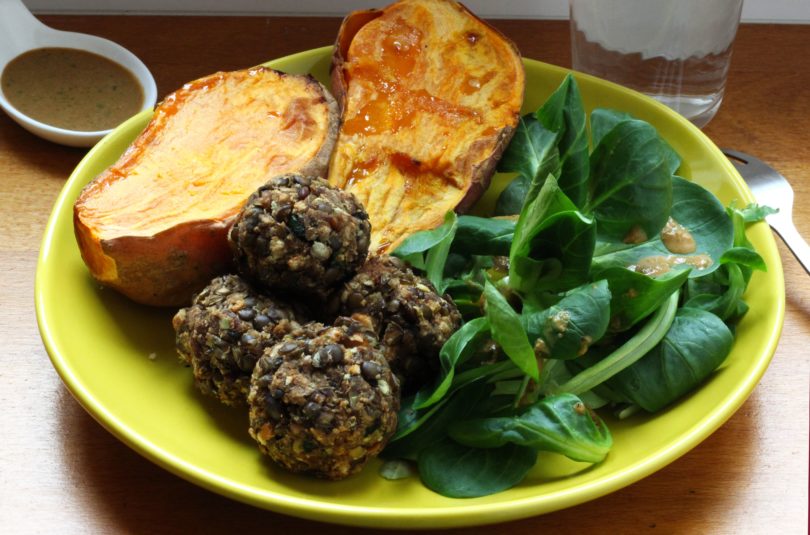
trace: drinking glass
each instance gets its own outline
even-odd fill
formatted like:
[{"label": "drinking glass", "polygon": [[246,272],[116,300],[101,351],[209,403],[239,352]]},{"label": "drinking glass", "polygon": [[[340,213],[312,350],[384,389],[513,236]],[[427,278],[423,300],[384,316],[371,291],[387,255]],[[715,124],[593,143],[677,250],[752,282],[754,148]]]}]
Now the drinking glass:
[{"label": "drinking glass", "polygon": [[573,69],[616,82],[656,98],[701,127],[707,124],[716,113],[722,101],[735,37],[739,23],[743,0],[569,0],[571,27]]}]

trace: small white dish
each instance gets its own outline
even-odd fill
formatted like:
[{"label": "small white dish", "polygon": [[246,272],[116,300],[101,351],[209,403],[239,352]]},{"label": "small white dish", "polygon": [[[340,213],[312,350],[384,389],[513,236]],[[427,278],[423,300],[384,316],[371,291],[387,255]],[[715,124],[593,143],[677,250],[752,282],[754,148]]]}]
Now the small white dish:
[{"label": "small white dish", "polygon": [[[116,43],[93,35],[55,30],[43,24],[30,13],[21,0],[0,0],[0,74],[12,59],[27,51],[46,47],[79,49],[102,56],[128,69],[133,75],[143,90],[144,100],[141,111],[153,108],[157,98],[157,89],[153,76],[144,64],[132,53]],[[112,130],[88,131],[78,131],[59,128],[28,117],[12,106],[0,89],[0,107],[16,122],[31,133],[53,142],[74,147],[91,147]]]}]

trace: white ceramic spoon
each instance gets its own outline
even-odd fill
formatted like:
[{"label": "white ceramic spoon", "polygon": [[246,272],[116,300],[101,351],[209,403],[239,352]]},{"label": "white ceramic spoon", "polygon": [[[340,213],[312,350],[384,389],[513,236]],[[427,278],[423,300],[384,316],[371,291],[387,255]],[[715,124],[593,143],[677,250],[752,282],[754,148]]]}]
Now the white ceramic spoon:
[{"label": "white ceramic spoon", "polygon": [[[118,63],[132,72],[143,90],[144,96],[143,110],[152,108],[156,102],[157,92],[155,81],[148,69],[135,55],[114,42],[95,36],[79,33],[55,30],[43,24],[30,13],[21,0],[0,0],[0,73],[13,58],[27,51],[39,48],[50,47],[79,49],[97,54]],[[93,131],[76,131],[55,127],[33,119],[23,114],[11,105],[0,90],[0,107],[15,121],[31,133],[54,142],[75,147],[91,147],[111,130]]]}]

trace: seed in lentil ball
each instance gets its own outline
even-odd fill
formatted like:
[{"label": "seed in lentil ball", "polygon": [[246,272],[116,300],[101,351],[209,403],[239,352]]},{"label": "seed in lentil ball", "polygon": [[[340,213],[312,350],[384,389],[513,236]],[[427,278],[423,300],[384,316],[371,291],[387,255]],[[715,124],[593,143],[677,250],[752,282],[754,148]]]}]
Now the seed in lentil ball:
[{"label": "seed in lentil ball", "polygon": [[260,329],[266,326],[270,323],[270,319],[267,315],[263,314],[259,314],[254,316],[253,323],[255,327]]},{"label": "seed in lentil ball", "polygon": [[362,375],[366,380],[371,381],[375,380],[379,377],[380,371],[380,366],[373,362],[368,361],[362,363],[361,367],[361,371]]},{"label": "seed in lentil ball", "polygon": [[266,399],[265,403],[265,407],[267,415],[274,421],[278,421],[282,419],[281,409],[279,404],[276,398],[271,397]]},{"label": "seed in lentil ball", "polygon": [[317,415],[321,411],[322,407],[318,403],[310,401],[304,406],[302,411],[305,416],[311,418]]},{"label": "seed in lentil ball", "polygon": [[279,347],[278,352],[280,354],[285,355],[292,352],[298,348],[299,347],[297,344],[289,342],[285,342]]},{"label": "seed in lentil ball", "polygon": [[340,345],[336,344],[330,344],[325,346],[323,350],[327,353],[330,363],[335,364],[342,362],[344,354],[343,349]]},{"label": "seed in lentil ball", "polygon": [[249,321],[253,319],[256,315],[256,311],[252,308],[245,308],[238,311],[239,318],[245,321]]}]

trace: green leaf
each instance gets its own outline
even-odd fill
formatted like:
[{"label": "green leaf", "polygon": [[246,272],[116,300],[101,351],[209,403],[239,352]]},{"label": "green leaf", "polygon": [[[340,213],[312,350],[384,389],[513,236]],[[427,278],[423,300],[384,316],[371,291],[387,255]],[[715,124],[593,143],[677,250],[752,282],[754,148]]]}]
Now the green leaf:
[{"label": "green leaf", "polygon": [[440,401],[448,392],[454,379],[456,366],[464,362],[479,345],[482,335],[487,334],[489,330],[489,324],[486,317],[479,317],[468,322],[452,334],[442,347],[439,356],[441,368],[441,375],[438,384],[429,394],[421,395],[415,404],[415,409],[424,409]]},{"label": "green leaf", "polygon": [[449,227],[444,238],[440,241],[427,252],[425,263],[426,276],[431,282],[439,295],[443,295],[446,285],[444,278],[444,270],[451,244],[454,238],[457,226],[457,217],[454,212],[448,211],[445,217],[445,222],[441,227]]},{"label": "green leaf", "polygon": [[520,482],[536,462],[536,452],[530,448],[510,444],[494,449],[482,449],[465,447],[449,439],[443,439],[421,453],[418,460],[420,475],[425,485],[432,490],[444,496],[455,498],[469,498],[489,495],[508,489]]},{"label": "green leaf", "polygon": [[499,215],[517,214],[525,204],[536,197],[548,175],[558,176],[560,187],[572,200],[576,206],[584,206],[587,197],[589,166],[589,150],[586,123],[586,116],[577,84],[570,74],[536,113],[522,117],[514,136],[498,165],[499,171],[519,173],[517,177],[506,187],[497,201],[495,213]]},{"label": "green leaf", "polygon": [[400,258],[404,258],[414,254],[426,252],[448,238],[451,234],[457,221],[456,215],[452,212],[448,212],[445,216],[445,220],[443,224],[433,229],[416,232],[407,237],[395,250],[392,254]]},{"label": "green leaf", "polygon": [[682,308],[678,312],[671,327],[662,341],[640,360],[611,379],[607,384],[613,389],[618,391],[648,412],[658,411],[695,388],[724,361],[730,350],[733,342],[733,335],[720,318],[706,311],[690,308]]},{"label": "green leaf", "polygon": [[415,397],[403,399],[401,408],[398,414],[398,425],[397,430],[381,454],[382,459],[405,459],[416,460],[420,452],[446,436],[449,424],[453,421],[465,418],[473,414],[481,401],[491,392],[492,386],[482,381],[468,383],[464,388],[457,389],[450,397],[445,397],[439,402],[425,410],[416,410],[413,405]]},{"label": "green leaf", "polygon": [[656,277],[652,277],[621,267],[607,267],[609,268],[594,271],[594,278],[603,278],[607,280],[612,296],[610,303],[610,327],[613,332],[624,331],[632,327],[658,309],[669,296],[683,285],[690,273],[688,269],[668,272]]},{"label": "green leaf", "polygon": [[517,415],[505,417],[479,418],[454,422],[449,429],[450,437],[462,444],[473,447],[486,448],[498,448],[510,443],[540,451],[549,451],[562,454],[576,461],[596,463],[602,461],[607,455],[612,445],[612,436],[603,422],[575,395],[565,393],[543,399]]},{"label": "green leaf", "polygon": [[[594,272],[598,273],[610,267],[628,267],[637,265],[642,259],[660,256],[673,256],[683,260],[681,263],[672,262],[672,270],[691,269],[689,277],[706,276],[718,268],[722,254],[733,245],[734,237],[734,226],[724,207],[714,195],[699,185],[678,177],[672,177],[673,199],[671,217],[688,230],[696,242],[695,254],[674,255],[667,248],[661,239],[660,234],[656,234],[648,241],[637,245],[627,244],[621,248],[602,252],[598,246],[594,258]],[[693,270],[689,259],[700,260],[706,254],[711,260],[711,264],[704,268]]]},{"label": "green leaf", "polygon": [[480,316],[482,303],[483,285],[474,280],[466,279],[452,279],[446,280],[447,284],[445,288],[445,293],[450,296],[453,301],[465,320],[470,320]]},{"label": "green leaf", "polygon": [[752,223],[762,221],[768,216],[779,212],[779,210],[765,205],[761,205],[754,203],[750,203],[745,207],[738,210],[743,217],[745,223]]},{"label": "green leaf", "polygon": [[746,279],[739,264],[728,263],[708,277],[692,280],[687,287],[687,298],[684,304],[685,307],[700,309],[712,313],[724,321],[737,322],[747,310],[742,298],[747,286]]},{"label": "green leaf", "polygon": [[511,258],[509,285],[523,295],[540,292],[558,292],[573,288],[588,280],[591,257],[595,240],[595,227],[592,221],[578,212],[566,212],[561,214],[554,214],[537,227],[529,249],[525,254],[518,254]]},{"label": "green leaf", "polygon": [[539,370],[533,349],[521,324],[520,317],[509,304],[503,296],[490,282],[486,280],[484,291],[486,301],[485,310],[490,327],[493,340],[498,344],[513,363],[524,373],[536,381],[539,381]]},{"label": "green leaf", "polygon": [[559,153],[556,146],[558,135],[546,129],[534,115],[530,114],[522,117],[508,146],[498,163],[498,170],[502,172],[515,172],[520,175],[508,185],[497,201],[495,211],[496,215],[511,215],[519,213],[523,205],[537,193],[548,175],[559,168]]},{"label": "green leaf", "polygon": [[585,205],[588,189],[589,163],[589,145],[586,125],[587,121],[586,115],[576,80],[569,74],[559,87],[536,113],[535,115],[545,128],[558,134],[557,146],[561,164],[558,181],[560,187],[576,206],[581,208]]},{"label": "green leaf", "polygon": [[[763,259],[753,248],[745,233],[747,225],[744,211],[736,209],[732,206],[727,209],[733,225],[733,247],[729,248],[721,256],[719,269],[707,276],[688,281],[685,306],[696,308],[712,313],[729,324],[737,323],[749,308],[742,299],[754,270],[766,271],[767,267]],[[754,211],[761,211],[758,206]]]},{"label": "green leaf", "polygon": [[456,235],[451,247],[451,252],[463,255],[479,255],[508,256],[517,220],[510,219],[477,217],[475,216],[463,215],[458,217]]},{"label": "green leaf", "polygon": [[497,199],[494,211],[495,216],[506,216],[519,214],[528,196],[530,185],[530,179],[519,174],[506,186]]},{"label": "green leaf", "polygon": [[601,108],[595,108],[591,114],[591,134],[593,147],[597,147],[608,132],[609,132],[618,124],[625,121],[633,120],[635,118],[628,113],[616,110]]},{"label": "green leaf", "polygon": [[[457,229],[457,217],[454,212],[448,211],[445,216],[445,220],[443,224],[434,229],[418,232],[411,235],[402,242],[392,254],[409,262],[416,268],[425,270],[428,279],[434,286],[439,294],[443,293],[445,288],[444,275],[444,267]],[[427,253],[423,258],[422,253]]]},{"label": "green leaf", "polygon": [[576,287],[587,280],[596,238],[596,227],[593,220],[582,215],[560,189],[555,178],[550,175],[539,194],[525,206],[518,220],[510,250],[509,285],[520,293],[550,291],[563,291]]},{"label": "green leaf", "polygon": [[[635,117],[628,113],[617,110],[602,108],[595,108],[591,114],[591,123],[592,145],[595,148],[599,146],[607,134],[619,124],[628,121],[639,121]],[[678,169],[680,165],[680,158],[674,151],[670,154],[669,165],[670,174],[674,174]]]},{"label": "green leaf", "polygon": [[550,175],[537,196],[529,202],[521,212],[515,227],[513,241],[510,250],[511,257],[530,249],[532,239],[545,220],[551,216],[559,213],[576,211],[576,207],[560,189],[554,177]]},{"label": "green leaf", "polygon": [[755,251],[748,247],[732,247],[723,253],[719,260],[721,264],[733,263],[745,266],[752,269],[763,271],[767,271],[767,267],[763,258]]},{"label": "green leaf", "polygon": [[671,295],[668,299],[633,337],[603,359],[582,371],[558,387],[557,392],[566,392],[578,395],[590,390],[606,381],[621,371],[635,363],[664,338],[674,320],[678,306],[679,291]]},{"label": "green leaf", "polygon": [[539,120],[532,114],[527,114],[520,118],[519,122],[511,141],[498,163],[498,172],[515,172],[531,180],[543,180],[547,174],[553,170],[557,163],[559,156],[556,151],[556,145],[557,134],[545,128]]},{"label": "green leaf", "polygon": [[572,359],[584,355],[593,343],[601,339],[607,329],[610,316],[611,293],[605,280],[592,283],[588,283],[570,292],[557,303],[547,309],[532,313],[524,312],[521,318],[530,340],[542,340],[540,353],[552,359]]},{"label": "green leaf", "polygon": [[640,231],[649,237],[657,234],[667,222],[672,201],[672,168],[678,165],[679,157],[651,125],[643,121],[633,119],[620,121],[604,135],[592,153],[590,173],[591,195],[586,209],[587,213],[595,212],[600,239],[622,243],[629,236]]}]

